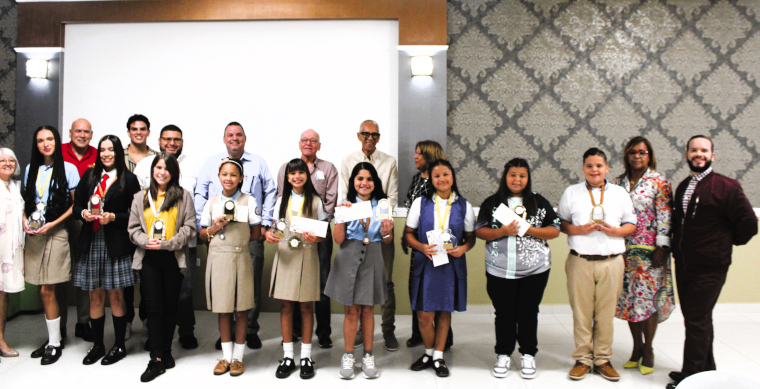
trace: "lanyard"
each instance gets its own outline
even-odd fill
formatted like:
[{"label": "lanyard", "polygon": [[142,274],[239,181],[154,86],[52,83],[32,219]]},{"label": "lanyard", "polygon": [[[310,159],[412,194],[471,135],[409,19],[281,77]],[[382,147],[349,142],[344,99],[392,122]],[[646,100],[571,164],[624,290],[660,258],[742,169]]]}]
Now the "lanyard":
[{"label": "lanyard", "polygon": [[453,193],[450,193],[447,204],[445,212],[443,216],[440,215],[439,206],[439,198],[436,192],[435,196],[435,200],[436,216],[438,217],[439,227],[440,230],[443,231],[448,217],[449,216],[453,198]]},{"label": "lanyard", "polygon": [[49,186],[52,175],[52,167],[50,170],[50,174],[48,175],[46,180],[44,184],[40,183],[42,169],[42,165],[38,171],[37,182],[36,187],[37,193],[40,199],[41,200],[42,200]]},{"label": "lanyard", "polygon": [[[290,221],[291,218],[292,210],[291,205],[291,201],[293,197],[292,193],[288,201],[288,207],[287,205],[288,211],[287,216]],[[303,197],[300,198],[300,203],[298,204],[298,208],[297,217],[302,217],[303,207]]]},{"label": "lanyard", "polygon": [[[590,187],[588,187],[588,192],[591,199],[592,204],[592,208],[597,206],[593,197],[592,192],[592,188]],[[604,195],[604,187],[602,187],[602,189],[600,197],[600,202],[598,205],[602,207]]]},{"label": "lanyard", "polygon": [[158,217],[160,213],[158,209],[159,208],[155,206],[154,201],[150,195],[150,194],[149,190],[146,194],[148,196],[149,200],[149,204],[152,211],[155,217],[158,218]]},{"label": "lanyard", "polygon": [[101,185],[105,183],[99,183],[97,187],[96,188],[96,194],[100,195],[99,196],[99,197],[104,198],[107,191],[108,185]]}]

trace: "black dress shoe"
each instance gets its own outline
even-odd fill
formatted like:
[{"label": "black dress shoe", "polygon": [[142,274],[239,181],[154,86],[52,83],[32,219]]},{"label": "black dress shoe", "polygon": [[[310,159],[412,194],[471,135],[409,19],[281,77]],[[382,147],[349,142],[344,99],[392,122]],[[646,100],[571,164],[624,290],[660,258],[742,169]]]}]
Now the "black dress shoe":
[{"label": "black dress shoe", "polygon": [[302,358],[300,362],[301,363],[300,370],[300,378],[305,379],[310,379],[315,376],[314,367],[314,361],[309,358]]},{"label": "black dress shoe", "polygon": [[449,375],[449,371],[443,359],[438,359],[434,361],[433,362],[433,367],[436,373],[436,376],[441,377],[448,377]]},{"label": "black dress shoe", "polygon": [[151,360],[149,363],[147,368],[140,378],[141,382],[149,382],[165,372],[165,368],[162,361],[155,360]]},{"label": "black dress shoe", "polygon": [[428,354],[423,354],[423,356],[421,357],[410,366],[411,370],[416,371],[420,371],[424,370],[433,366],[433,361],[432,356],[426,355]]},{"label": "black dress shoe", "polygon": [[215,344],[215,349],[219,351],[220,350],[222,349],[221,344],[221,338],[219,338]]},{"label": "black dress shoe", "polygon": [[683,373],[679,371],[671,371],[668,375],[671,379],[677,383],[680,383],[685,377]]},{"label": "black dress shoe", "polygon": [[318,344],[320,348],[327,349],[334,347],[330,337],[331,336],[325,335],[321,335],[323,336],[318,336]]},{"label": "black dress shoe", "polygon": [[41,358],[41,365],[49,365],[54,363],[58,361],[58,360],[62,354],[62,347],[47,346],[45,350],[44,354]]},{"label": "black dress shoe", "polygon": [[[45,343],[37,349],[32,352],[31,357],[32,358],[41,358],[44,354],[48,344],[48,341],[45,341]],[[62,339],[60,347],[61,349],[65,348],[65,345]]]},{"label": "black dress shoe", "polygon": [[172,355],[171,350],[163,350],[162,355],[162,361],[166,369],[170,369],[175,367],[176,363]]},{"label": "black dress shoe", "polygon": [[679,383],[673,382],[666,384],[666,389],[676,389],[678,384]]},{"label": "black dress shoe", "polygon": [[198,347],[198,342],[194,335],[190,334],[190,335],[179,336],[179,341],[182,348],[188,350],[194,349]]},{"label": "black dress shoe", "polygon": [[105,355],[105,349],[103,345],[94,345],[88,352],[83,361],[83,365],[91,365],[97,362],[101,358]]},{"label": "black dress shoe", "polygon": [[127,354],[125,349],[120,347],[114,346],[103,358],[100,365],[110,365],[115,363],[126,357]]},{"label": "black dress shoe", "polygon": [[75,326],[75,337],[82,338],[84,341],[91,342],[93,341],[93,334],[92,329],[89,323],[77,323]]},{"label": "black dress shoe", "polygon": [[289,377],[292,372],[297,368],[292,358],[284,358],[280,363],[276,371],[276,377],[281,379]]},{"label": "black dress shoe", "polygon": [[406,342],[407,347],[412,348],[421,345],[423,342],[421,335],[413,334]]},{"label": "black dress shoe", "polygon": [[262,343],[258,335],[256,334],[248,334],[246,337],[246,343],[248,348],[253,349],[259,349],[262,347]]}]

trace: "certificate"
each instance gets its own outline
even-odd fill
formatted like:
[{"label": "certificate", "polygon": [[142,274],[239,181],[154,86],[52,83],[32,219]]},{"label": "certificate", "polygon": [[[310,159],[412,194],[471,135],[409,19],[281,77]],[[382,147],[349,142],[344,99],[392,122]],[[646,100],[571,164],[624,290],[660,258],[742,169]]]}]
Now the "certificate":
[{"label": "certificate", "polygon": [[519,216],[513,211],[502,203],[497,208],[493,215],[496,219],[504,225],[510,225],[515,219],[518,223],[518,234],[521,238],[529,228],[531,226],[526,220]]},{"label": "certificate", "polygon": [[439,230],[432,230],[427,232],[428,244],[435,244],[434,248],[437,252],[432,257],[434,267],[436,267],[447,264],[449,263],[447,251],[444,249],[443,242],[440,236],[442,232]]},{"label": "certificate", "polygon": [[336,224],[355,220],[371,218],[372,214],[372,203],[368,200],[367,202],[353,203],[350,207],[340,206],[336,206],[334,215]]},{"label": "certificate", "polygon": [[297,216],[293,216],[290,225],[290,231],[298,233],[308,232],[308,233],[322,238],[326,238],[329,223],[325,221],[321,221]]}]

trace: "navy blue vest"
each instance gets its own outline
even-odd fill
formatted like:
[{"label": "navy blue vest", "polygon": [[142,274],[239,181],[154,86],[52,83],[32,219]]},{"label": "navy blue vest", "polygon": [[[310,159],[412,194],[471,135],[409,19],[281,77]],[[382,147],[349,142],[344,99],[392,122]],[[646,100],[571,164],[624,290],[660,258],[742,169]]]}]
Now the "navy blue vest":
[{"label": "navy blue vest", "polygon": [[[420,218],[417,229],[418,241],[424,244],[428,244],[427,232],[439,228],[435,223],[435,204],[434,200],[422,195],[421,200]],[[459,196],[452,204],[449,217],[449,228],[453,234],[458,240],[458,244],[462,245],[464,236],[464,221],[467,209],[467,202],[463,197]],[[456,258],[449,256],[450,263],[454,263],[458,278],[466,277],[466,271],[465,254],[461,258]],[[416,263],[414,265],[414,275],[420,276],[425,261],[430,261],[425,255],[419,252],[415,251],[414,259]]]}]

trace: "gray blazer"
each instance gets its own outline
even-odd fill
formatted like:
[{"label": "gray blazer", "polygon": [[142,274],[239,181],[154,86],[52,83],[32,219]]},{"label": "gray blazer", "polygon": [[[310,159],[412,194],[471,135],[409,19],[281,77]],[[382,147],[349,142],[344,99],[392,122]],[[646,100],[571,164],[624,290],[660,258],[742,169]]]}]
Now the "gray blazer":
[{"label": "gray blazer", "polygon": [[[186,268],[186,258],[188,254],[188,244],[192,239],[196,239],[196,214],[193,201],[193,196],[188,190],[183,190],[183,197],[177,204],[178,210],[174,236],[167,241],[161,241],[161,250],[174,251],[180,269]],[[149,241],[144,214],[144,210],[143,203],[147,190],[143,190],[135,194],[131,207],[128,225],[128,232],[130,239],[137,247],[133,257],[132,269],[138,270],[142,269],[142,262],[146,251],[145,247]]]}]

